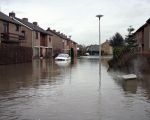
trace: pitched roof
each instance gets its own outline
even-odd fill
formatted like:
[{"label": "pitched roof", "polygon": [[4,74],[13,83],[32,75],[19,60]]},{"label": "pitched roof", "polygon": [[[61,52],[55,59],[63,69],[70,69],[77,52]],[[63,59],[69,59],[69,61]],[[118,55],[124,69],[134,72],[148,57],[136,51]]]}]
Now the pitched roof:
[{"label": "pitched roof", "polygon": [[150,23],[150,17],[146,22],[146,23]]},{"label": "pitched roof", "polygon": [[54,31],[56,30],[52,30],[49,28],[48,27],[47,32],[48,32],[52,33],[58,36],[63,39],[70,41],[76,44],[77,44],[77,43],[69,38],[65,35],[63,34],[59,34],[61,33]]},{"label": "pitched roof", "polygon": [[99,45],[91,45],[87,47],[87,51],[99,51]]},{"label": "pitched roof", "polygon": [[48,27],[47,32],[50,32],[60,37],[61,38],[68,40],[68,38],[66,36],[62,35],[58,32],[54,31],[56,30],[52,30],[49,28]]},{"label": "pitched roof", "polygon": [[144,25],[143,25],[139,28],[137,29],[135,33],[142,31],[149,23],[150,25],[150,18],[149,18]]},{"label": "pitched roof", "polygon": [[27,26],[36,31],[40,32],[44,34],[48,34],[51,35],[51,34],[40,27],[36,25],[35,25],[32,23],[25,21],[22,20],[22,19],[15,17],[15,19],[16,19]]},{"label": "pitched roof", "polygon": [[107,39],[105,42],[100,45],[102,46],[107,44],[110,45],[110,43]]},{"label": "pitched roof", "polygon": [[137,29],[135,33],[139,32],[143,30],[146,25],[147,27],[147,23],[145,23],[145,24],[141,26],[141,27]]},{"label": "pitched roof", "polygon": [[10,22],[15,24],[19,24],[20,26],[20,24],[5,14],[1,12],[0,13],[0,19],[4,21]]}]

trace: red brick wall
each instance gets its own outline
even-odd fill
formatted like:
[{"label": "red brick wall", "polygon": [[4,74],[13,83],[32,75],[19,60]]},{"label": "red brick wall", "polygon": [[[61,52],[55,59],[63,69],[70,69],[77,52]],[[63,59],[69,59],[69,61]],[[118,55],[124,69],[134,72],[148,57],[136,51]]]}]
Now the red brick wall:
[{"label": "red brick wall", "polygon": [[27,62],[31,62],[32,60],[32,49],[31,47],[27,47],[15,46],[4,44],[0,44],[0,65],[9,64],[23,63]]}]

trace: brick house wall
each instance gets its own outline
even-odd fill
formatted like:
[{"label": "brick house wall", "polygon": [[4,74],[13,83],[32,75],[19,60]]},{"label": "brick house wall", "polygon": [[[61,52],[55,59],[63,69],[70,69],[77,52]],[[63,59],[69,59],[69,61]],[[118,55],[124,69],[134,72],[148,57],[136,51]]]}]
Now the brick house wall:
[{"label": "brick house wall", "polygon": [[55,33],[55,31],[52,32],[51,30],[47,30],[52,36],[51,35],[51,40],[53,52],[53,57],[56,57],[58,54],[63,52],[64,46],[65,43],[64,43],[62,38]]},{"label": "brick house wall", "polygon": [[11,64],[21,63],[30,62],[32,61],[32,48],[28,47],[14,46],[7,44],[3,44],[2,42],[0,45],[0,65]]},{"label": "brick house wall", "polygon": [[138,29],[134,34],[135,37],[137,41],[138,47],[137,46],[138,50],[138,53],[145,54],[145,53],[148,54],[146,53],[150,54],[150,20],[147,20],[145,24]]},{"label": "brick house wall", "polygon": [[[0,20],[0,41],[1,39],[0,46],[0,65],[7,64],[13,64],[20,63],[31,62],[32,60],[32,46],[31,42],[29,38],[31,37],[30,35],[25,37],[25,40],[22,36],[22,30],[26,29],[22,25],[15,21],[11,18],[9,18],[9,16],[3,14],[4,17],[8,19],[6,20],[5,21],[2,17]],[[8,30],[4,29],[4,23],[6,26],[6,24],[8,25],[7,29]],[[3,39],[2,37],[3,35]]]},{"label": "brick house wall", "polygon": [[101,51],[103,51],[103,54],[108,55],[112,55],[112,48],[107,40],[106,42],[104,42],[101,46]]},{"label": "brick house wall", "polygon": [[25,34],[25,38],[20,44],[20,46],[28,47],[32,47],[32,30],[29,29],[29,28],[22,26],[21,27],[21,35]]}]

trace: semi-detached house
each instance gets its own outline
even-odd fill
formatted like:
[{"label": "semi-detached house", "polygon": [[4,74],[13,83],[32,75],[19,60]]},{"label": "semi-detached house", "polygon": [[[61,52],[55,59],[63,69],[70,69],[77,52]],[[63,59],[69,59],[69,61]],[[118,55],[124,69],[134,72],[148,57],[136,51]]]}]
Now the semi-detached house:
[{"label": "semi-detached house", "polygon": [[22,32],[27,40],[29,43],[30,41],[29,45],[31,45],[33,50],[33,58],[37,58],[42,57],[47,58],[52,57],[52,43],[51,34],[50,34],[46,31],[40,27],[39,27],[37,22],[34,22],[32,23],[28,21],[28,18],[23,18],[21,19],[16,17],[14,12],[10,12],[12,13],[9,13],[9,16],[15,20],[15,21],[19,23],[23,26],[24,26],[22,30]]},{"label": "semi-detached house", "polygon": [[32,48],[30,44],[29,45],[27,40],[26,42],[25,34],[22,31],[22,25],[18,22],[14,20],[7,15],[1,12],[0,13],[0,64],[12,64],[16,63],[31,62],[32,60]]},{"label": "semi-detached house", "polygon": [[74,51],[74,56],[77,56],[77,43],[72,40],[70,39],[72,38],[68,38],[65,34],[58,32],[55,31],[57,30],[51,30],[49,27],[47,30],[47,32],[48,32],[53,35],[52,36],[53,43],[52,41],[53,51],[53,56],[55,57],[56,56],[60,53],[65,53],[70,54],[70,50],[73,49]]},{"label": "semi-detached house", "polygon": [[143,25],[138,29],[137,30],[134,34],[135,37],[137,41],[138,47],[137,46],[138,50],[138,53],[145,54],[150,54],[150,19],[148,19],[144,25]]},{"label": "semi-detached house", "polygon": [[[57,54],[62,53],[66,53],[70,54],[70,50],[73,49],[74,51],[74,55],[77,56],[77,43],[72,40],[71,41],[71,37],[68,38],[65,34],[58,32],[49,29],[46,31],[40,27],[39,27],[37,22],[32,23],[28,21],[28,18],[23,18],[21,19],[17,17],[16,16],[14,12],[9,12],[9,16],[1,12],[0,13],[0,57],[1,55],[0,64],[8,64],[33,61],[32,60],[32,58],[38,58],[42,57],[47,58],[54,56],[54,58]],[[4,62],[7,61],[9,62]]]},{"label": "semi-detached house", "polygon": [[0,13],[0,42],[2,43],[14,45],[20,45],[21,42],[23,42],[25,38],[24,37],[21,31],[21,24],[12,19],[8,16],[5,14],[1,12]]}]

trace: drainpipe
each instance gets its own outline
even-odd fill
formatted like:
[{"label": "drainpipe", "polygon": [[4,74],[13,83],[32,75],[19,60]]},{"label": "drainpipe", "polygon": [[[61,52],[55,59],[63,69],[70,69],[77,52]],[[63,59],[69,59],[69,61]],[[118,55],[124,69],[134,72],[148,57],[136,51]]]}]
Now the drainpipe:
[{"label": "drainpipe", "polygon": [[149,46],[149,50],[150,48],[150,25],[148,25],[148,36]]},{"label": "drainpipe", "polygon": [[0,34],[0,45],[1,43],[1,32]]},{"label": "drainpipe", "polygon": [[53,59],[53,38],[54,37],[50,36],[51,40],[51,45],[52,51],[51,56]]},{"label": "drainpipe", "polygon": [[41,57],[40,54],[40,45],[39,48],[39,59]]},{"label": "drainpipe", "polygon": [[33,51],[32,55],[32,59],[33,59],[35,54],[34,47],[34,31],[32,29],[32,53]]}]

